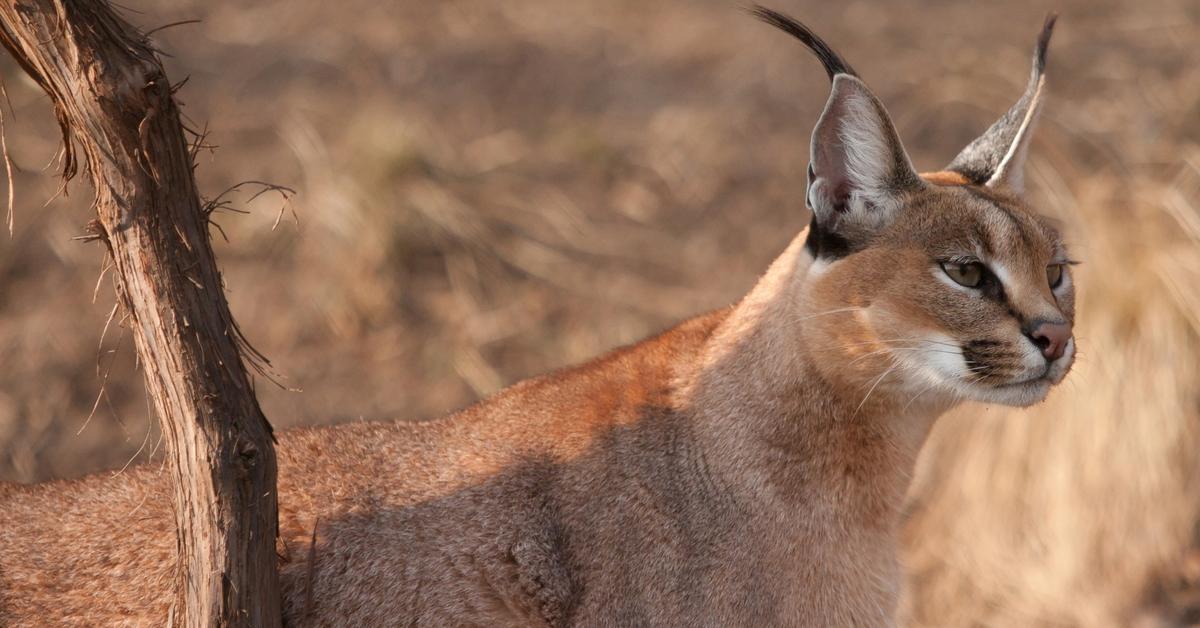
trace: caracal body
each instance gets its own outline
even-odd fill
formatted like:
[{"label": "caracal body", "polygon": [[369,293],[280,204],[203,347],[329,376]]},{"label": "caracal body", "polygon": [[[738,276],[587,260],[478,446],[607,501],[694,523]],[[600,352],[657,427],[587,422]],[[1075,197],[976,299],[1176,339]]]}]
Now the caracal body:
[{"label": "caracal body", "polygon": [[[833,79],[833,92],[814,133],[807,199],[815,217],[742,301],[589,363],[520,383],[456,414],[428,422],[361,423],[286,432],[279,436],[280,566],[288,625],[683,626],[874,626],[891,624],[901,583],[895,548],[901,508],[918,452],[935,419],[962,399],[1021,405],[1040,401],[1072,364],[1073,287],[1059,233],[1020,201],[1020,167],[1040,99],[1048,25],[1039,42],[1030,88],[1016,107],[941,172],[919,177],[913,170],[883,107],[841,59],[801,24],[762,9],[759,16],[794,34],[816,51]],[[167,473],[152,465],[77,480],[0,488],[0,621],[6,625],[157,625],[167,617],[172,600],[176,542]]]}]

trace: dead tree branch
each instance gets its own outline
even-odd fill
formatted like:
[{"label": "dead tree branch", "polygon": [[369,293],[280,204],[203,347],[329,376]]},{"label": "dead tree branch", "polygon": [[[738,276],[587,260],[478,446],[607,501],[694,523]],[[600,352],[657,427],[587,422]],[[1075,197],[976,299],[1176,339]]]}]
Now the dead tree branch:
[{"label": "dead tree branch", "polygon": [[168,443],[178,534],[178,574],[172,620],[178,626],[278,626],[281,619],[275,545],[277,528],[276,465],[271,428],[258,405],[243,359],[244,342],[230,313],[211,246],[208,221],[193,179],[191,158],[169,82],[155,50],[144,35],[123,20],[103,0],[0,0],[0,40],[22,67],[50,96],[64,140],[64,180],[85,167],[95,188],[93,232],[110,248],[120,302],[128,312],[145,378]]}]

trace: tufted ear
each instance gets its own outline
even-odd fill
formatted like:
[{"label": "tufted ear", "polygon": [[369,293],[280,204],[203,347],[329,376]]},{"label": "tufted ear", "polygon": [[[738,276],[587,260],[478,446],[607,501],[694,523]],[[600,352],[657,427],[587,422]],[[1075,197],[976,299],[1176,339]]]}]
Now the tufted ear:
[{"label": "tufted ear", "polygon": [[831,94],[812,135],[808,176],[807,200],[813,215],[807,246],[815,257],[841,257],[857,249],[878,229],[890,222],[908,194],[926,186],[913,168],[885,108],[843,59],[825,42],[803,24],[783,14],[761,7],[754,7],[751,12],[761,20],[786,32],[804,43],[822,63],[832,83]]},{"label": "tufted ear", "polygon": [[840,247],[850,252],[863,243],[876,231],[890,222],[909,194],[925,186],[916,173],[884,107],[861,80],[849,74],[838,74],[834,78],[830,97],[812,135],[807,199],[814,216],[815,227],[832,241],[815,253],[838,255]]},{"label": "tufted ear", "polygon": [[947,166],[946,170],[961,173],[970,183],[992,187],[1003,187],[1018,193],[1023,191],[1023,173],[1025,159],[1043,99],[1044,75],[1048,45],[1057,17],[1054,13],[1048,15],[1036,44],[1030,80],[1023,95],[1012,108],[983,134],[970,144]]}]

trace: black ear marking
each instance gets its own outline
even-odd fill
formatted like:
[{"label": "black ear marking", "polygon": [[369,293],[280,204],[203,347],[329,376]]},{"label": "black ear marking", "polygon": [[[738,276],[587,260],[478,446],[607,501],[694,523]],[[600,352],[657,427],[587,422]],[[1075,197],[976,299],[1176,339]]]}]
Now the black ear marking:
[{"label": "black ear marking", "polygon": [[808,47],[822,63],[830,80],[839,74],[858,76],[851,66],[829,45],[804,24],[791,17],[760,5],[754,5],[746,9],[749,13],[760,20],[785,32],[796,38]]},{"label": "black ear marking", "polygon": [[916,173],[884,106],[841,56],[804,24],[784,14],[759,6],[748,9],[752,15],[800,40],[818,57],[833,84],[823,112],[814,129],[810,145],[810,159],[805,199],[814,216],[806,246],[813,255],[824,258],[844,256],[866,245],[876,232],[891,222],[909,194],[925,185]]},{"label": "black ear marking", "polygon": [[1044,73],[1047,58],[1049,41],[1053,33],[1053,29],[1059,16],[1055,12],[1051,12],[1046,15],[1041,33],[1039,35],[1036,47],[1035,58],[1035,71],[1039,74]]},{"label": "black ear marking", "polygon": [[849,241],[837,233],[825,229],[814,215],[810,223],[809,232],[805,242],[805,248],[814,259],[820,259],[833,260],[845,257],[854,251]]},{"label": "black ear marking", "polygon": [[1044,74],[1047,61],[1049,43],[1057,18],[1056,13],[1050,13],[1046,17],[1035,47],[1030,78],[1025,91],[1021,97],[1003,116],[959,153],[945,170],[957,172],[976,185],[1005,186],[1017,192],[1021,192],[1023,181],[1022,173],[1027,150],[1043,99]]},{"label": "black ear marking", "polygon": [[[836,259],[844,257],[852,252],[849,240],[834,232],[826,229],[817,218],[817,212],[813,211],[808,234],[805,243],[805,248],[814,259]],[[807,170],[806,194],[806,203],[812,211],[812,200],[807,197],[816,176],[811,162]]]}]

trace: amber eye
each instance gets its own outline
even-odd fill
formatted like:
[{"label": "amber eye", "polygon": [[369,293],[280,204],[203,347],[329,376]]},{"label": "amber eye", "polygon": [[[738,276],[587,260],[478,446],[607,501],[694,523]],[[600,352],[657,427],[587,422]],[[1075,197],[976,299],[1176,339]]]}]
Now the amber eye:
[{"label": "amber eye", "polygon": [[985,271],[983,265],[978,262],[959,263],[951,262],[943,262],[941,266],[945,273],[957,283],[966,287],[974,288],[979,287],[982,282],[985,275]]},{"label": "amber eye", "polygon": [[1061,284],[1063,275],[1063,264],[1050,264],[1046,270],[1048,283],[1052,289],[1057,287]]}]

